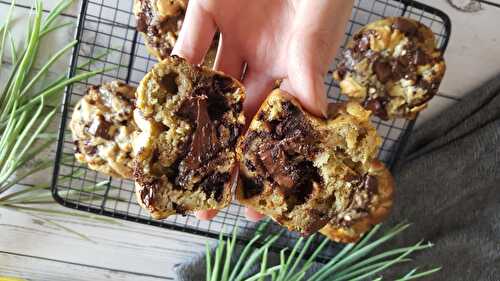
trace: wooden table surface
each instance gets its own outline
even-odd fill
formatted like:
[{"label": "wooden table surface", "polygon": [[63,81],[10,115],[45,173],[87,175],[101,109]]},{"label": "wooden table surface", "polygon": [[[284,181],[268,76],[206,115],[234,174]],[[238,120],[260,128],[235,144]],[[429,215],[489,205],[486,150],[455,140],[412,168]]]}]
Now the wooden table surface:
[{"label": "wooden table surface", "polygon": [[[24,213],[0,207],[0,275],[23,277],[30,280],[167,280],[174,280],[174,265],[190,260],[201,253],[207,238],[125,221],[107,222],[75,216],[65,216]],[[448,70],[441,88],[441,93],[458,99],[466,92],[500,71],[500,30],[500,9],[488,6],[476,13],[465,13],[455,10],[444,0],[437,1],[425,0],[424,2],[444,10],[452,20],[453,29],[450,43],[446,55]],[[430,107],[419,119],[419,123],[440,112],[444,108],[451,105],[455,101],[436,97],[432,102]],[[69,228],[85,235],[88,240],[61,228]],[[68,11],[74,15],[78,14],[78,3]],[[49,8],[56,2],[47,0],[43,2]],[[0,19],[4,19],[5,9],[0,9]],[[49,207],[56,210],[64,208],[54,204]],[[28,0],[17,1],[29,4]],[[67,36],[71,36],[72,32],[68,32]],[[64,62],[60,67],[64,70]],[[0,78],[5,77],[1,72]]]}]

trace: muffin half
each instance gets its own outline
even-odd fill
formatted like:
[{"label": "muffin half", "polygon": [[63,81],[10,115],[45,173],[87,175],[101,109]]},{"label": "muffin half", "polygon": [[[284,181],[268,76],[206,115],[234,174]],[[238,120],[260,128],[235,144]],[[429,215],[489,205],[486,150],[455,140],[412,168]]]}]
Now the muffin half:
[{"label": "muffin half", "polygon": [[[246,135],[240,142],[237,149],[240,159],[240,183],[236,191],[237,200],[272,218],[290,230],[306,234],[314,233],[329,224],[333,228],[351,226],[362,220],[369,218],[374,210],[371,206],[378,206],[384,200],[389,201],[383,205],[388,206],[392,199],[379,193],[379,184],[392,191],[393,187],[392,181],[378,181],[377,176],[382,168],[385,176],[390,177],[383,165],[375,160],[381,140],[369,120],[370,112],[364,109],[358,103],[334,104],[330,109],[330,115],[328,119],[317,118],[304,111],[298,101],[291,95],[276,89],[269,95],[252,121]],[[333,231],[323,230],[332,239],[343,241]],[[387,207],[382,215],[376,215],[377,219],[383,217],[388,211]]]},{"label": "muffin half", "polygon": [[183,214],[190,211],[224,208],[231,202],[231,188],[236,181],[238,160],[235,150],[237,141],[243,130],[245,122],[242,107],[245,94],[243,86],[236,80],[219,72],[213,71],[206,68],[191,65],[181,58],[173,56],[167,58],[156,65],[142,80],[136,94],[136,109],[133,115],[139,129],[134,144],[136,155],[134,166],[134,178],[136,182],[136,192],[138,201],[156,220],[174,214]]}]

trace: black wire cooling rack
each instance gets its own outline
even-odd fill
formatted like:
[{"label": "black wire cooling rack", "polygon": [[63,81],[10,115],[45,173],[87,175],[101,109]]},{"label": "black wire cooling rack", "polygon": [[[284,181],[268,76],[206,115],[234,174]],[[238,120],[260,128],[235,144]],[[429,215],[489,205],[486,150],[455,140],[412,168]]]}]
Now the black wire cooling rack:
[{"label": "black wire cooling rack", "polygon": [[[83,70],[90,70],[88,66],[78,67],[89,60],[95,59],[97,65],[93,65],[92,69],[99,67],[113,67],[113,70],[75,84],[67,90],[64,100],[53,179],[53,193],[55,200],[67,207],[103,215],[214,238],[220,233],[229,234],[236,225],[240,228],[240,239],[248,241],[256,224],[246,221],[244,215],[244,207],[235,202],[229,207],[219,212],[218,216],[210,221],[199,221],[193,215],[181,216],[172,216],[164,220],[154,220],[136,202],[133,181],[110,178],[89,169],[74,160],[74,147],[68,127],[68,121],[74,105],[82,96],[88,86],[116,79],[137,85],[145,74],[157,61],[148,55],[143,40],[136,30],[131,0],[83,0],[76,36],[79,42],[74,51],[71,64],[71,75]],[[369,22],[388,16],[406,16],[417,20],[427,25],[434,31],[439,47],[444,51],[447,45],[452,25],[447,15],[436,9],[415,1],[395,0],[357,0],[346,32],[344,45],[353,33]],[[403,146],[414,123],[401,119],[388,122],[373,118],[379,133],[383,138],[379,159],[391,166]],[[329,74],[325,81],[328,97],[334,100],[339,98],[338,87]],[[295,233],[287,233],[276,243],[277,247],[290,243],[292,239],[298,239]],[[330,251],[325,251],[324,259],[337,247],[331,242]],[[278,232],[279,226],[272,225],[269,231]],[[337,58],[331,65],[332,71],[337,63]]]}]

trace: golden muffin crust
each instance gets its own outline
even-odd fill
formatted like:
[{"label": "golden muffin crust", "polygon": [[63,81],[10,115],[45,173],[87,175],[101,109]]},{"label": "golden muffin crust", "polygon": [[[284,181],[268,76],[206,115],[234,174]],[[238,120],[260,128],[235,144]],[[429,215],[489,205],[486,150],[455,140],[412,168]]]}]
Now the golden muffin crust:
[{"label": "golden muffin crust", "polygon": [[351,100],[358,101],[375,115],[385,120],[401,117],[414,120],[418,112],[426,108],[429,101],[437,92],[445,71],[445,63],[441,53],[437,48],[433,32],[430,28],[412,19],[401,17],[389,17],[371,23],[365,26],[355,34],[343,53],[343,57],[333,75],[334,79],[339,82],[341,94],[348,96]]}]

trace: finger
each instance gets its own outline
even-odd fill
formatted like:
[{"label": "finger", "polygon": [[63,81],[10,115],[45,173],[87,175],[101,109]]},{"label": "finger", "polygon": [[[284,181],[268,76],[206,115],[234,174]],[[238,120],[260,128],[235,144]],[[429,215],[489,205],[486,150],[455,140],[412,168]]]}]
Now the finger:
[{"label": "finger", "polygon": [[218,48],[214,66],[214,69],[222,72],[241,81],[244,62],[243,58],[239,54],[238,50],[235,46],[231,46],[227,39],[226,41],[223,34],[221,34]]},{"label": "finger", "polygon": [[177,55],[184,58],[189,62],[193,64],[201,64],[205,55],[207,52],[210,46],[216,31],[216,25],[211,15],[201,6],[197,0],[191,0],[189,3],[180,33],[171,55]]},{"label": "finger", "polygon": [[216,216],[218,212],[218,210],[212,209],[211,210],[197,211],[194,212],[195,216],[200,220],[210,220]]},{"label": "finger", "polygon": [[280,87],[283,90],[292,94],[297,98],[298,98],[302,106],[309,112],[320,117],[327,117],[327,108],[328,102],[325,87],[323,82],[324,78],[321,74],[303,69],[296,70],[290,69],[289,72],[288,78],[284,79]]},{"label": "finger", "polygon": [[260,106],[264,100],[271,91],[275,84],[274,80],[258,72],[253,70],[252,70],[250,66],[248,70],[245,74],[243,81],[244,87],[245,85],[247,95],[243,106],[245,115],[248,121],[247,124],[248,124],[258,110]]},{"label": "finger", "polygon": [[266,216],[262,214],[253,209],[254,208],[247,207],[245,210],[245,215],[248,220],[253,221],[255,222],[260,220],[264,218]]},{"label": "finger", "polygon": [[327,102],[323,81],[329,66],[332,61],[339,46],[345,30],[345,26],[348,20],[352,7],[352,1],[338,0],[320,0],[316,1],[305,1],[301,2],[293,27],[294,31],[290,41],[289,57],[293,58],[289,61],[288,68],[288,75],[289,81],[283,85],[288,90],[299,98],[304,107],[315,115],[322,116],[326,116]]}]

